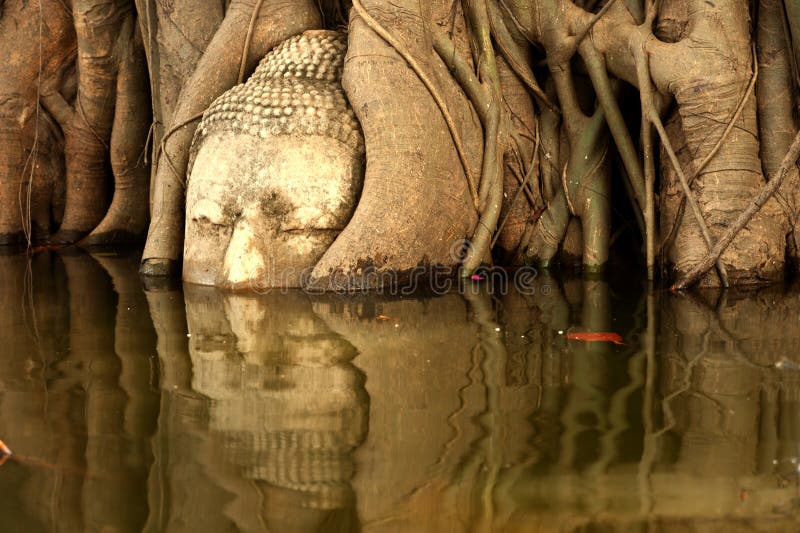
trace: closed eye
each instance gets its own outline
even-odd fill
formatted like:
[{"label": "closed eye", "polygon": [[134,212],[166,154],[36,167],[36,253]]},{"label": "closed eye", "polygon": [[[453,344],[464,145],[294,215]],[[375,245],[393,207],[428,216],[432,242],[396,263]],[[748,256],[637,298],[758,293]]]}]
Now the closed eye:
[{"label": "closed eye", "polygon": [[200,199],[194,206],[192,220],[199,224],[211,226],[215,228],[221,228],[229,226],[231,223],[228,216],[225,215],[226,211],[217,203],[207,199]]},{"label": "closed eye", "polygon": [[209,226],[215,229],[222,229],[228,227],[226,224],[212,222],[212,220],[206,216],[200,216],[194,218],[195,222],[200,224]]}]

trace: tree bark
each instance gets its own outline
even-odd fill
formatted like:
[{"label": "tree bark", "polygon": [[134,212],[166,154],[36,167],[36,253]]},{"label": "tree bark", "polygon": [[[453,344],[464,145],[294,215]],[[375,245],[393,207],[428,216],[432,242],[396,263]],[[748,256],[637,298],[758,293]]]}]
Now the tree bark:
[{"label": "tree bark", "polygon": [[[361,200],[351,221],[314,269],[309,283],[316,288],[373,288],[383,283],[382,274],[387,272],[401,284],[416,267],[444,266],[453,268],[459,263],[460,243],[471,236],[477,220],[463,168],[442,114],[423,84],[398,52],[371,30],[359,16],[351,18],[349,48],[342,83],[363,129],[367,148],[367,168]],[[363,0],[363,7],[398,39],[429,76],[434,77],[457,124],[471,159],[472,175],[479,175],[482,139],[480,123],[444,65],[434,56],[429,31],[443,31],[439,27],[426,28],[430,21],[447,20],[443,13],[446,2],[434,2],[425,9],[416,0],[404,0],[389,10],[384,0]]]}]

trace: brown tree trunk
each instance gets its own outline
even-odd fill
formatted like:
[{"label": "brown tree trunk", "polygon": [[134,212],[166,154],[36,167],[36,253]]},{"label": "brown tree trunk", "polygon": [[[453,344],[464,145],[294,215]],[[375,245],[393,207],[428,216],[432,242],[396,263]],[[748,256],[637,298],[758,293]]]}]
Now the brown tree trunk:
[{"label": "brown tree trunk", "polygon": [[[62,142],[57,128],[48,114],[36,101],[39,96],[46,97],[49,85],[60,86],[75,56],[75,34],[70,13],[58,0],[44,0],[33,2],[18,0],[6,0],[0,22],[0,57],[4,58],[0,68],[0,245],[15,244],[29,238],[36,239],[45,237],[50,230],[50,212],[53,191],[62,174]],[[22,45],[22,43],[38,43],[38,46]]]},{"label": "brown tree trunk", "polygon": [[[537,137],[541,140],[538,131],[538,119],[532,98],[525,86],[505,60],[499,60],[498,67],[505,101],[513,112],[513,122],[516,127],[516,133],[522,144],[517,149],[518,157],[506,157],[504,180],[504,208],[500,219],[505,222],[497,237],[496,255],[503,264],[509,264],[514,260],[532,213],[545,204],[536,185],[540,182],[539,166],[534,151]],[[526,179],[531,186],[529,194],[521,190],[519,178]],[[528,47],[524,37],[517,33],[517,44],[524,50]],[[533,58],[529,53],[525,58],[530,63]],[[535,164],[535,169],[528,168]]]},{"label": "brown tree trunk", "polygon": [[[797,88],[792,69],[792,50],[788,45],[790,41],[784,20],[783,2],[779,0],[760,0],[758,7],[758,26],[757,31],[759,74],[757,87],[760,143],[760,152],[765,175],[770,179],[775,175],[798,129],[794,108]],[[787,253],[797,268],[800,257],[800,237],[798,233],[800,220],[800,174],[794,165],[776,197],[788,224]]]},{"label": "brown tree trunk", "polygon": [[[313,270],[310,285],[320,288],[348,287],[353,289],[378,286],[392,280],[381,280],[381,273],[389,272],[401,282],[415,267],[437,265],[452,267],[459,263],[460,242],[471,237],[477,220],[464,172],[442,113],[419,78],[397,51],[374,32],[354,12],[351,18],[349,46],[343,81],[346,92],[363,129],[367,148],[367,166],[362,198],[351,221]],[[480,123],[444,65],[433,54],[428,25],[433,21],[433,30],[442,31],[435,22],[446,19],[446,2],[435,2],[424,8],[414,0],[393,1],[391,11],[384,0],[362,1],[365,9],[397,38],[429,76],[433,76],[460,128],[470,159],[472,176],[479,175],[482,140]],[[365,276],[373,267],[376,275]]]},{"label": "brown tree trunk", "polygon": [[[148,63],[152,100],[152,148],[151,183],[155,178],[158,158],[165,129],[172,119],[181,89],[194,71],[199,60],[223,20],[226,2],[215,0],[196,0],[192,2],[159,2],[155,0],[135,0]],[[150,190],[152,201],[152,186]]]},{"label": "brown tree trunk", "polygon": [[[753,74],[751,48],[746,1],[728,0],[713,7],[702,2],[690,3],[690,30],[685,39],[675,44],[663,45],[652,61],[660,67],[653,69],[654,81],[661,90],[672,92],[676,98],[687,148],[696,165],[710,154],[744,99]],[[719,236],[737,217],[764,182],[759,155],[759,143],[755,96],[750,96],[745,102],[740,116],[716,154],[701,171],[692,187],[712,236]],[[740,284],[776,280],[782,275],[784,242],[781,216],[773,201],[765,207],[736,239],[721,258],[732,283]],[[687,212],[680,224],[670,258],[677,275],[687,272],[706,255],[708,249],[693,215]],[[704,279],[703,284],[719,284],[713,271]]]},{"label": "brown tree trunk", "polygon": [[145,163],[145,147],[150,127],[150,93],[148,85],[147,69],[141,37],[132,15],[124,25],[118,43],[120,65],[117,80],[116,103],[110,146],[110,160],[114,178],[114,194],[111,205],[102,221],[82,243],[87,244],[106,244],[131,242],[141,237],[146,229],[149,215],[149,167]]},{"label": "brown tree trunk", "polygon": [[78,89],[73,117],[65,127],[65,152],[67,175],[67,190],[65,212],[61,227],[52,240],[59,243],[72,243],[84,236],[97,226],[106,212],[109,177],[109,150],[116,97],[116,78],[119,66],[117,39],[127,19],[133,16],[132,8],[121,0],[73,0],[72,8],[78,46]]}]

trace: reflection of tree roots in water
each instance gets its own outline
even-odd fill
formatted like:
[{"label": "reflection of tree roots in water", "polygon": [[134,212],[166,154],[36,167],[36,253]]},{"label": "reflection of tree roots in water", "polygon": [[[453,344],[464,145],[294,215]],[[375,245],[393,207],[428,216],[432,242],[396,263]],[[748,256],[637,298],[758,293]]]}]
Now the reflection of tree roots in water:
[{"label": "reflection of tree roots in water", "polygon": [[[493,521],[493,498],[501,465],[501,457],[497,457],[500,449],[492,440],[496,436],[493,430],[499,407],[498,397],[499,362],[505,361],[505,346],[499,333],[500,325],[494,320],[493,301],[487,294],[466,291],[464,295],[472,314],[472,321],[479,326],[478,343],[471,349],[471,364],[468,372],[469,382],[459,389],[459,407],[448,417],[448,421],[454,420],[466,407],[465,393],[473,384],[481,382],[471,377],[479,368],[482,372],[482,383],[485,388],[485,408],[471,419],[482,431],[470,445],[471,452],[464,455],[455,468],[455,473],[448,482],[445,492],[453,497],[465,480],[474,478],[481,487],[480,498],[484,509],[480,518],[490,525]],[[463,433],[460,432],[447,442],[435,466],[443,467],[445,458]],[[413,490],[411,494],[417,493],[434,483],[433,479]],[[476,480],[482,474],[486,477],[482,483]]]},{"label": "reflection of tree roots in water", "polygon": [[[38,326],[36,300],[34,293],[34,275],[33,268],[34,256],[27,255],[23,281],[22,301],[20,306],[24,327],[32,335],[33,349],[39,356],[41,364],[38,380],[42,389],[42,418],[45,422],[48,435],[54,435],[53,421],[50,415],[50,395],[48,379],[50,368],[50,361],[41,350],[41,338]],[[8,455],[0,463],[0,467],[8,459],[12,459],[22,465],[47,468],[53,472],[49,506],[50,522],[54,529],[57,522],[57,501],[62,489],[64,477],[71,474],[56,465],[46,464],[36,464],[35,462],[27,461],[25,457]],[[30,233],[26,231],[29,249],[31,244]],[[88,479],[83,472],[79,472],[76,476]],[[28,198],[28,209],[30,206],[30,198]],[[31,169],[31,178],[34,173]],[[33,187],[29,186],[29,191]]]},{"label": "reflection of tree roots in water", "polygon": [[[21,308],[23,316],[23,321],[26,327],[32,334],[37,347],[39,346],[39,335],[36,315],[36,311],[33,290],[33,258],[29,256],[26,259],[26,267],[23,280],[23,294],[20,308]],[[30,308],[30,323],[29,325],[27,309]]]},{"label": "reflection of tree roots in water", "polygon": [[[455,469],[457,474],[449,484],[451,489],[458,487],[468,476],[468,472],[473,468],[479,468],[483,463],[481,457],[482,453],[480,442],[491,435],[491,431],[486,429],[480,421],[489,410],[488,403],[484,410],[469,419],[484,431],[470,445],[472,453],[464,455],[458,462]],[[464,395],[471,385],[480,384],[489,387],[487,376],[484,367],[487,355],[483,341],[479,340],[473,347],[471,351],[471,362],[468,374],[469,382],[459,389],[459,407],[453,414],[449,416],[448,420],[454,419],[466,406]],[[463,432],[459,433],[449,440],[445,446],[442,454],[435,464],[442,466],[447,455]],[[494,322],[490,321],[488,326],[480,322],[476,316],[476,321],[482,328],[494,326]],[[481,372],[481,376],[478,380],[471,376],[476,372]],[[429,484],[425,484],[415,491],[421,490]],[[472,309],[472,301],[465,296],[468,301]],[[478,337],[482,337],[481,332]]]},{"label": "reflection of tree roots in water", "polygon": [[[459,405],[447,418],[445,423],[453,429],[454,435],[445,443],[437,461],[431,467],[433,476],[442,472],[438,470],[444,465],[445,460],[455,444],[464,434],[456,422],[457,417],[463,413],[467,405],[465,394],[467,390],[480,381],[474,379],[472,375],[475,371],[479,369],[480,363],[479,357],[480,349],[480,345],[476,344],[471,350],[470,365],[466,375],[468,382],[458,389],[457,393]],[[425,485],[414,490],[409,494],[414,494],[420,491]]]},{"label": "reflection of tree roots in water", "polygon": [[662,403],[662,410],[667,421],[664,427],[651,435],[654,439],[672,430],[677,424],[675,415],[671,405],[672,401],[690,390],[691,386],[691,381],[695,365],[707,354],[708,348],[708,339],[710,332],[709,328],[703,333],[702,346],[702,350],[685,365],[681,387],[663,398]]},{"label": "reflection of tree roots in water", "polygon": [[708,326],[703,334],[702,345],[702,350],[685,365],[681,387],[668,395],[662,400],[662,410],[667,421],[664,428],[654,433],[652,437],[658,437],[673,429],[677,422],[672,406],[674,400],[688,392],[692,396],[700,398],[711,402],[719,413],[721,430],[727,437],[730,433],[726,428],[728,416],[727,410],[719,401],[702,391],[691,391],[691,382],[695,367],[708,354],[709,346],[709,337],[712,333],[721,337],[726,342],[726,352],[730,352],[735,360],[751,368],[758,370],[762,375],[766,372],[774,371],[776,366],[755,363],[748,358],[740,347],[740,340],[735,337],[722,322],[719,317],[719,313],[724,309],[728,301],[727,292],[723,290],[713,308],[693,293],[681,294],[680,298],[685,298],[694,304],[697,309],[701,311],[704,318],[708,320]]},{"label": "reflection of tree roots in water", "polygon": [[789,463],[790,467],[788,472],[777,471],[776,474],[779,479],[779,483],[787,485],[794,481],[798,486],[798,493],[800,496],[800,450],[798,450],[798,456],[791,458],[787,458],[780,461],[775,461],[778,468],[782,467],[782,463]]},{"label": "reflection of tree roots in water", "polygon": [[617,390],[609,400],[609,426],[604,432],[601,441],[601,453],[595,463],[586,468],[586,472],[595,475],[603,474],[611,464],[617,456],[618,448],[615,444],[618,437],[631,427],[627,420],[627,405],[631,397],[645,385],[645,374],[640,368],[646,362],[646,355],[644,351],[640,351],[629,358],[628,370],[629,384]]}]

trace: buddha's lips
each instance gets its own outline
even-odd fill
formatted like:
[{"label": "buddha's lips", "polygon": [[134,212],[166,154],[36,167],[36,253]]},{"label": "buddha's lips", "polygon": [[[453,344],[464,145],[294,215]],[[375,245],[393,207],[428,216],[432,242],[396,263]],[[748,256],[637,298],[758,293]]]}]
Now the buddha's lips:
[{"label": "buddha's lips", "polygon": [[578,332],[574,333],[569,333],[565,336],[569,339],[586,341],[587,342],[611,342],[620,345],[624,345],[623,339],[619,334],[611,332]]}]

